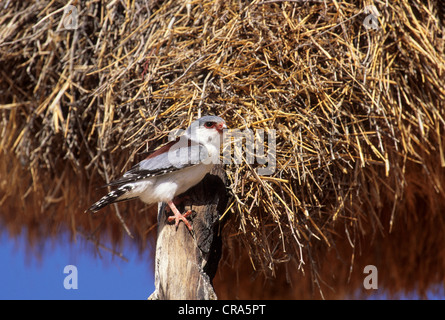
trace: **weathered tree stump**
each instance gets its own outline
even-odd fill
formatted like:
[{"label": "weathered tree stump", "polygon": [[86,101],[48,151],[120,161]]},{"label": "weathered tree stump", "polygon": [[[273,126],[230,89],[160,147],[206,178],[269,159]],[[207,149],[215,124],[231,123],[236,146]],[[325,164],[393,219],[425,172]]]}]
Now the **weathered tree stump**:
[{"label": "weathered tree stump", "polygon": [[165,211],[166,204],[159,205],[158,216],[158,231],[155,262],[155,290],[148,299],[155,300],[190,300],[197,299],[213,300],[217,298],[212,285],[212,280],[216,272],[221,255],[222,246],[221,235],[222,224],[220,218],[226,207],[228,200],[226,186],[227,178],[221,165],[215,165],[212,171],[197,185],[179,197],[185,199],[183,203],[177,206],[180,211],[184,213],[187,209],[191,209],[195,212],[189,217],[193,229],[191,233],[182,221],[177,228],[172,224],[167,222],[167,215]]}]

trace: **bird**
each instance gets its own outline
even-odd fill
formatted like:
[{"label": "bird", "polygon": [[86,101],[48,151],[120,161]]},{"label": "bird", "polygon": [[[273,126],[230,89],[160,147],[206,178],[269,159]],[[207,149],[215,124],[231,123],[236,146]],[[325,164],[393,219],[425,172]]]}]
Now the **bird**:
[{"label": "bird", "polygon": [[184,222],[187,228],[192,232],[192,227],[186,218],[193,212],[189,210],[182,215],[175,205],[175,198],[199,183],[212,168],[215,163],[219,163],[220,146],[223,130],[227,128],[225,120],[218,116],[204,116],[191,123],[181,136],[163,146],[135,165],[119,178],[110,182],[106,186],[117,187],[84,211],[93,213],[113,203],[137,198],[147,204],[165,202],[175,216],[167,218],[169,222],[175,221],[176,229],[180,221]]}]

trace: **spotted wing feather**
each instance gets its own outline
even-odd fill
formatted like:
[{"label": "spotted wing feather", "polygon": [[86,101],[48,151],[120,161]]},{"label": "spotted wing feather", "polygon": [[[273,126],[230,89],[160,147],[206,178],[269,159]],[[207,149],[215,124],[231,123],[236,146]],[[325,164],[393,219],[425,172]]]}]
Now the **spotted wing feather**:
[{"label": "spotted wing feather", "polygon": [[192,166],[194,166],[202,162],[202,160],[208,158],[207,149],[202,144],[191,143],[189,139],[188,141],[173,141],[163,147],[145,159],[140,162],[129,170],[120,178],[109,183],[108,186],[116,186],[138,181],[161,175],[167,174],[173,172]]},{"label": "spotted wing feather", "polygon": [[[123,185],[107,194],[98,201],[91,206],[87,211],[96,212],[99,210],[112,203],[120,201],[119,198],[120,197],[133,189],[133,186],[129,185]],[[126,200],[130,200],[128,199],[123,199]]]}]

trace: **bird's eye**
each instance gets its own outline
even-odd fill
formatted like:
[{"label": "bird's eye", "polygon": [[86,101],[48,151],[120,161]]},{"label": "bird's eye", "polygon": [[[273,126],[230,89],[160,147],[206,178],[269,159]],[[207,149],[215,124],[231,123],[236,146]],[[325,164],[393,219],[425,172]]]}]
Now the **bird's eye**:
[{"label": "bird's eye", "polygon": [[205,122],[204,125],[206,128],[213,128],[215,125],[215,123],[213,122]]}]

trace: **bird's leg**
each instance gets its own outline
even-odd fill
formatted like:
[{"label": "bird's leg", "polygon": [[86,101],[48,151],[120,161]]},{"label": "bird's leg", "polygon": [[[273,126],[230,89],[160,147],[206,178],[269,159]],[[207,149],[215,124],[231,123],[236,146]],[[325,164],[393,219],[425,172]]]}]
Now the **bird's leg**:
[{"label": "bird's leg", "polygon": [[171,216],[167,218],[168,222],[176,221],[175,222],[175,226],[177,227],[179,223],[180,220],[182,220],[188,228],[190,232],[191,230],[192,232],[192,228],[190,224],[186,218],[192,213],[192,210],[189,210],[183,214],[180,213],[173,202],[174,201],[170,201],[166,203],[168,204],[168,205],[174,214],[174,216]]},{"label": "bird's leg", "polygon": [[[172,201],[173,202],[175,206],[181,204],[185,201],[190,199],[190,196],[188,195],[182,195],[184,196],[179,196],[175,197]],[[165,209],[167,213],[170,213],[171,211],[170,207],[166,207]]]}]

